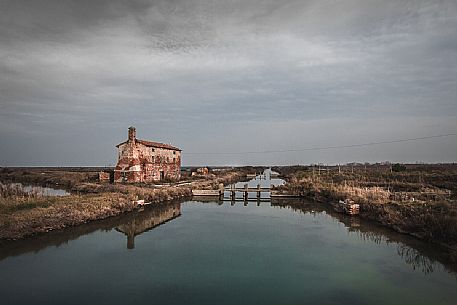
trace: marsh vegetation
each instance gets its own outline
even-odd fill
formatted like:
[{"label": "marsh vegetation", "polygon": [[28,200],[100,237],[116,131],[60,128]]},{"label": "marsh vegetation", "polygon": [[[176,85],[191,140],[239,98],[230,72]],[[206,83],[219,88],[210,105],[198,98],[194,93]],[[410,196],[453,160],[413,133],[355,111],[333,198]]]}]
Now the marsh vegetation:
[{"label": "marsh vegetation", "polygon": [[378,165],[316,166],[279,167],[274,169],[282,174],[288,183],[278,188],[281,191],[292,193],[321,202],[333,202],[346,199],[350,199],[360,204],[361,216],[377,221],[400,232],[407,233],[426,240],[442,244],[457,249],[457,165],[453,164],[427,165],[408,165],[394,166]]}]

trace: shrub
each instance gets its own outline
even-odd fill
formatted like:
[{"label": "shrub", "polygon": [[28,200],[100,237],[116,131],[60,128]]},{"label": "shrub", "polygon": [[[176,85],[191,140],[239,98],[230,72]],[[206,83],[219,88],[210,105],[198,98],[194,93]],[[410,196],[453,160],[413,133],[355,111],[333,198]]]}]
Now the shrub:
[{"label": "shrub", "polygon": [[406,171],[406,166],[403,165],[399,163],[397,163],[392,165],[392,171],[395,172],[401,172]]}]

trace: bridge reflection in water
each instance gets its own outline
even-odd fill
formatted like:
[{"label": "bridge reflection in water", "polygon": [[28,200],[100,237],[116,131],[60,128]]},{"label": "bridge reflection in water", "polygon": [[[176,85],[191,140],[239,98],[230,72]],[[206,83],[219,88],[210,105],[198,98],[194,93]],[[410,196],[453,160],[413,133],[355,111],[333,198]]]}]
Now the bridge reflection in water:
[{"label": "bridge reflection in water", "polygon": [[131,214],[129,219],[124,219],[124,222],[115,228],[116,231],[123,233],[127,236],[127,249],[134,249],[135,245],[134,242],[135,236],[139,235],[175,218],[181,215],[181,203],[174,203],[176,204],[163,205],[152,208],[146,208],[143,210],[136,213]]}]

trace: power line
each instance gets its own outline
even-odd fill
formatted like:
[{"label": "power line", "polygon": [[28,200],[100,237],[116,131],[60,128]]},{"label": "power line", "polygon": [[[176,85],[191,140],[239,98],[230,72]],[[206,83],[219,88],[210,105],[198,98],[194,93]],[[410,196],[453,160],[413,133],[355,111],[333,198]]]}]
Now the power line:
[{"label": "power line", "polygon": [[312,151],[325,150],[346,148],[361,147],[388,144],[423,140],[435,138],[439,138],[453,136],[457,136],[457,133],[450,133],[446,134],[443,134],[428,136],[412,138],[401,139],[385,141],[369,142],[365,143],[333,146],[316,147],[295,149],[279,150],[254,151],[234,152],[194,152],[184,153],[187,155],[232,155],[255,154],[282,153],[289,152],[295,152]]}]

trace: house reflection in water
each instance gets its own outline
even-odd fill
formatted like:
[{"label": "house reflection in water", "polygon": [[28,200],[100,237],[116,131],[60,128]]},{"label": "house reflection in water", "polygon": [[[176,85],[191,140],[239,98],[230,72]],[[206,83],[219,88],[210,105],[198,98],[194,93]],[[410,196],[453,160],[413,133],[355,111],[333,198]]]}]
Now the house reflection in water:
[{"label": "house reflection in water", "polygon": [[135,236],[139,235],[156,227],[181,215],[181,204],[179,203],[160,206],[148,207],[141,211],[133,213],[129,219],[122,224],[116,227],[116,231],[123,233],[127,236],[127,249],[134,249],[134,242]]}]

